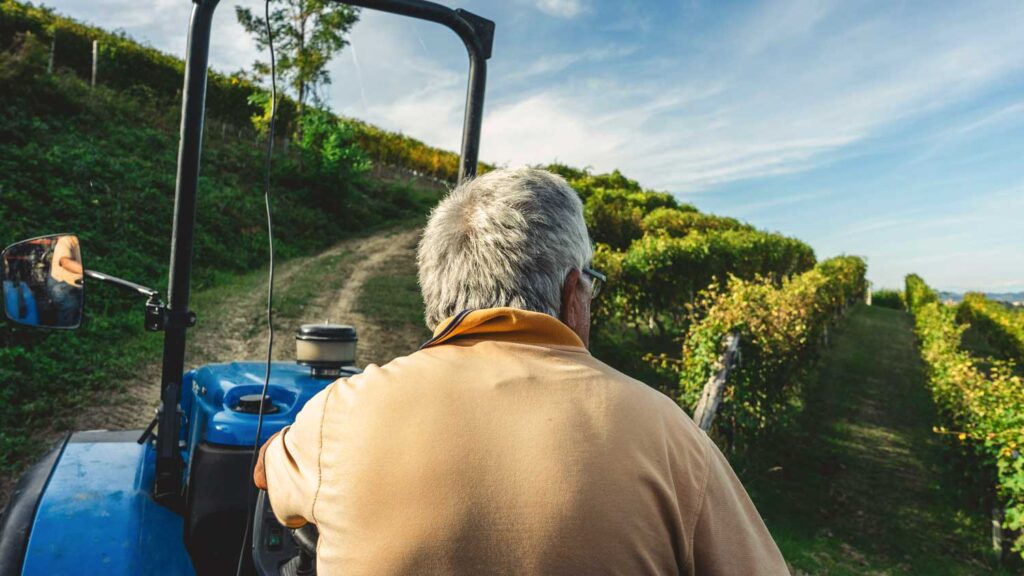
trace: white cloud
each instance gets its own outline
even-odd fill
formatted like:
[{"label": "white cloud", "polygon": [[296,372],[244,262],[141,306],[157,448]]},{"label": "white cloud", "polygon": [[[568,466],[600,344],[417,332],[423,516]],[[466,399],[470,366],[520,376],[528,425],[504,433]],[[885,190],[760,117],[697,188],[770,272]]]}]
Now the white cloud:
[{"label": "white cloud", "polygon": [[[779,0],[741,7],[722,2],[694,7],[706,25],[666,29],[670,3],[615,3],[615,10],[584,0],[521,0],[510,4],[479,1],[472,8],[497,19],[499,27],[490,71],[481,154],[484,161],[512,164],[541,163],[556,159],[601,171],[619,168],[646,185],[691,196],[720,194],[724,184],[811,170],[871,148],[886,135],[917,120],[953,124],[944,116],[958,104],[978,101],[1024,76],[1019,30],[1024,29],[1024,3],[981,0],[976,3],[833,3],[815,0]],[[458,149],[465,93],[465,56],[461,44],[445,29],[367,10],[352,36],[354,48],[331,64],[335,84],[327,91],[334,109],[452,150]],[[820,247],[871,255],[872,276],[897,282],[912,264],[938,286],[961,285],[960,277],[994,285],[1024,267],[1023,236],[997,230],[1023,218],[1021,205],[1005,197],[999,204],[967,209],[959,221],[905,211],[859,217],[834,213],[838,225],[812,239]],[[178,56],[184,53],[189,4],[163,0],[142,4],[125,0],[49,0],[58,9],[107,27],[123,27],[132,35]],[[925,155],[946,143],[997,130],[1008,132],[1021,119],[1021,104],[1001,100],[998,106],[980,106],[952,127],[915,144]],[[236,1],[258,8],[261,0],[238,0],[221,6],[215,22],[211,65],[225,71],[248,65],[259,56],[231,13]],[[751,194],[738,209],[752,211],[777,206],[804,208],[799,194],[776,198]],[[588,12],[599,32],[581,30],[577,22],[544,16],[537,11],[570,19]],[[947,253],[950,261],[918,262],[912,258]],[[528,35],[529,27],[541,23],[551,39]],[[838,181],[843,196],[857,192],[855,185]],[[1003,242],[1002,249],[983,247],[982,241]],[[599,17],[618,10],[623,20]],[[914,224],[918,218],[935,222],[931,227]],[[958,237],[965,229],[981,240]],[[608,48],[627,41],[633,48]]]},{"label": "white cloud", "polygon": [[536,0],[536,7],[543,12],[555,16],[565,18],[572,18],[582,13],[586,9],[582,0]]},{"label": "white cloud", "polygon": [[[534,60],[516,59],[515,48],[505,57],[497,46],[484,124],[483,159],[501,163],[541,163],[557,158],[602,170],[619,168],[654,187],[690,194],[732,181],[798,172],[827,163],[834,153],[876,135],[903,120],[933,112],[988,87],[1024,67],[1017,34],[1024,25],[1024,10],[980,10],[953,3],[915,16],[910,27],[905,15],[883,5],[858,15],[847,5],[830,5],[814,0],[786,0],[724,15],[731,25],[682,54],[654,54],[584,42],[576,52],[557,52]],[[335,81],[328,98],[338,110],[423,139],[429,143],[456,149],[461,131],[464,73],[458,42],[427,35],[434,27],[366,10],[353,32],[351,49],[331,66]],[[187,9],[159,4],[157,9],[117,0],[87,3],[82,0],[62,0],[54,4],[67,12],[110,13],[109,25],[119,26],[179,55],[184,49]],[[227,71],[248,65],[260,55],[236,23],[230,5],[222,7],[215,22],[213,66]],[[581,0],[536,0],[537,8],[564,16],[576,16],[586,8]],[[245,5],[259,6],[259,0],[242,0]],[[617,57],[631,53],[628,65]]]},{"label": "white cloud", "polygon": [[740,217],[755,214],[768,209],[801,204],[805,204],[811,202],[816,202],[833,195],[833,192],[829,190],[821,190],[821,191],[790,194],[775,197],[770,199],[749,203],[734,205],[730,207],[729,216]]},{"label": "white cloud", "polygon": [[[494,68],[485,113],[482,159],[502,164],[529,164],[558,160],[602,170],[619,168],[653,187],[691,194],[733,181],[800,172],[828,162],[837,153],[877,135],[905,120],[934,112],[987,88],[1024,68],[1024,54],[1015,48],[1024,13],[948,9],[918,19],[910,30],[902,19],[879,12],[865,21],[815,2],[792,0],[753,13],[686,58],[634,55],[622,66],[602,47],[555,53],[520,65],[516,60]],[[461,125],[462,75],[449,71],[443,80],[409,76],[406,93],[393,102],[384,97],[369,119],[455,150]],[[412,59],[427,67],[432,60],[420,56],[420,48],[392,36],[380,36],[377,42],[390,43],[396,59]],[[495,93],[493,87],[503,79],[542,82],[530,88]],[[415,113],[421,85],[434,85],[424,103],[430,112]],[[596,61],[608,64],[580,69],[580,64]],[[544,77],[557,73],[557,80],[543,82]]]},{"label": "white cloud", "polygon": [[536,81],[540,77],[563,73],[578,64],[597,63],[604,63],[627,57],[636,52],[636,47],[630,46],[603,46],[597,48],[574,52],[562,52],[550,54],[543,54],[536,58],[521,63],[517,62],[511,66],[512,72],[499,80],[507,80],[511,82]]},{"label": "white cloud", "polygon": [[487,115],[483,130],[482,156],[493,159],[500,164],[518,165],[540,163],[556,159],[571,164],[583,166],[599,162],[606,163],[612,159],[616,149],[624,144],[625,135],[602,129],[601,123],[586,117],[573,110],[569,99],[548,92],[538,94],[497,107]]}]

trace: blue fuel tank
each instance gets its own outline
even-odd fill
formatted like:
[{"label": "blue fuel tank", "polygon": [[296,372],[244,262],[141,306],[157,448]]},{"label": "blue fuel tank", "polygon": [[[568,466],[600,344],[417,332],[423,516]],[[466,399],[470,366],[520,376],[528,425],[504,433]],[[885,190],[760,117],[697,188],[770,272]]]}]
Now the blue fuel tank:
[{"label": "blue fuel tank", "polygon": [[[189,416],[187,427],[189,449],[203,442],[222,446],[253,447],[258,417],[251,403],[246,405],[243,399],[256,398],[256,406],[264,383],[266,364],[262,362],[231,362],[233,363],[207,365],[189,372],[184,376],[182,409]],[[260,443],[264,442],[273,434],[294,421],[296,415],[309,400],[337,378],[344,378],[361,372],[353,367],[342,367],[340,375],[325,379],[312,377],[310,368],[289,362],[274,362],[272,366],[270,383],[267,394],[270,400],[265,407]]]},{"label": "blue fuel tank", "polygon": [[[184,542],[198,574],[224,574],[233,572],[250,508],[251,465],[266,364],[262,362],[234,362],[204,366],[186,374],[183,381],[182,408],[186,417],[182,435],[186,477]],[[334,368],[330,378],[314,378],[312,368],[288,362],[272,363],[271,376],[264,408],[263,426],[260,433],[260,444],[292,422],[308,401],[337,378],[343,378],[359,373],[357,368]]]}]

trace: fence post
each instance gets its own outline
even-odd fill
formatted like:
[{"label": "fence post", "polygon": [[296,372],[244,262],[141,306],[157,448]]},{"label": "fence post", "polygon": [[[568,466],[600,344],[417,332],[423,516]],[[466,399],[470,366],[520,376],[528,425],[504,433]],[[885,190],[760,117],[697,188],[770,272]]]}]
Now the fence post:
[{"label": "fence post", "polygon": [[93,88],[96,86],[97,74],[98,50],[98,41],[93,39],[92,48],[92,64],[91,85]]},{"label": "fence post", "polygon": [[728,373],[732,366],[738,353],[740,340],[739,334],[730,331],[725,338],[725,350],[716,364],[716,372],[706,383],[694,413],[693,419],[704,432],[709,432],[726,384]]},{"label": "fence post", "polygon": [[993,505],[991,523],[991,539],[992,551],[997,561],[1002,561],[1005,550],[1002,524],[1004,512],[997,502]]},{"label": "fence post", "polygon": [[53,35],[51,42],[51,46],[48,63],[47,70],[48,75],[53,73],[55,59],[56,41],[56,30],[54,30]]}]

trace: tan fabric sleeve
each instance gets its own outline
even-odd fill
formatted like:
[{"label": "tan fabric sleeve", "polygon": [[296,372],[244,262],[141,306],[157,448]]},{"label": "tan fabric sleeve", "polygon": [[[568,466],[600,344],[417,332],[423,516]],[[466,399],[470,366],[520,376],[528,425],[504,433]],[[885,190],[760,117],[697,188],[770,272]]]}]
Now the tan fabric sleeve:
[{"label": "tan fabric sleeve", "polygon": [[280,522],[290,528],[300,527],[308,522],[315,522],[313,509],[320,485],[320,457],[322,445],[322,427],[327,400],[334,387],[333,383],[309,400],[297,416],[295,422],[271,439],[267,448],[264,461],[268,492],[275,515]]},{"label": "tan fabric sleeve", "polygon": [[779,550],[744,488],[720,450],[707,436],[702,434],[708,448],[708,476],[693,535],[693,574],[703,576],[726,575],[788,575],[789,571]]},{"label": "tan fabric sleeve", "polygon": [[62,258],[68,258],[77,261],[81,260],[76,254],[77,250],[70,236],[62,236],[55,243],[50,266],[50,274],[55,280],[72,284],[79,280],[79,275],[73,273],[60,266],[60,262]]}]

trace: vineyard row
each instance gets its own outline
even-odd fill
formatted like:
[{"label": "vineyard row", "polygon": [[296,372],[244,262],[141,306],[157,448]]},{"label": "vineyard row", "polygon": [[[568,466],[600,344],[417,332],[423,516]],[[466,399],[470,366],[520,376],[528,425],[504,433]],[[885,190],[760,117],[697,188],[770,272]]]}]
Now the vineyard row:
[{"label": "vineyard row", "polygon": [[[957,309],[938,302],[937,293],[915,274],[906,277],[906,302],[915,319],[916,331],[927,370],[929,386],[943,422],[935,430],[956,440],[970,464],[978,470],[979,476],[991,478],[995,498],[1003,510],[1003,529],[1018,533],[1011,547],[1024,558],[1024,459],[1021,454],[1024,443],[1024,381],[1015,371],[1015,362],[988,358],[977,358],[961,346],[962,335],[969,328],[968,324],[957,322]],[[987,318],[982,311],[985,307],[974,301],[969,303],[961,318]]]}]

